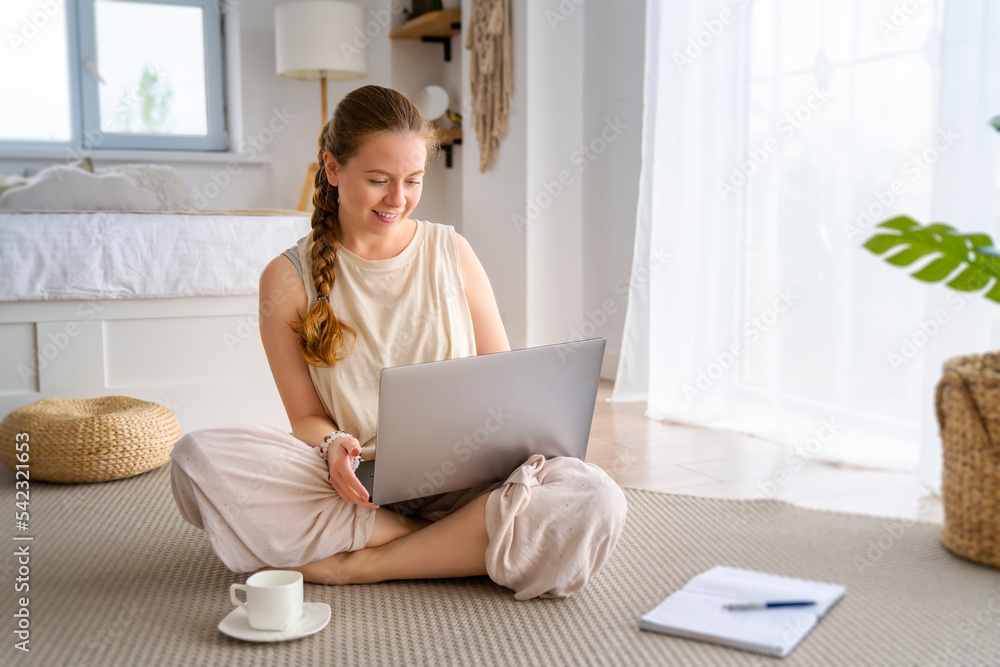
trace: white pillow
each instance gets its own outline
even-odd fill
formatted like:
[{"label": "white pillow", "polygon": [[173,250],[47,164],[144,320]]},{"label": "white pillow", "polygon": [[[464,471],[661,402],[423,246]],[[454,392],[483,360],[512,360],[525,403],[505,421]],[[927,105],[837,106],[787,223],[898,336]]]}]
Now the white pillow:
[{"label": "white pillow", "polygon": [[154,192],[138,187],[128,176],[121,174],[92,174],[77,167],[58,165],[41,170],[29,184],[9,189],[0,196],[0,208],[27,210],[90,211],[156,211],[163,210]]},{"label": "white pillow", "polygon": [[9,189],[25,185],[30,181],[26,178],[19,175],[0,175],[0,194]]},{"label": "white pillow", "polygon": [[140,163],[135,164],[124,164],[100,168],[95,171],[99,174],[110,173],[118,173],[128,175],[139,187],[149,190],[155,194],[161,205],[161,210],[180,212],[191,211],[195,209],[192,194],[181,174],[172,166]]}]

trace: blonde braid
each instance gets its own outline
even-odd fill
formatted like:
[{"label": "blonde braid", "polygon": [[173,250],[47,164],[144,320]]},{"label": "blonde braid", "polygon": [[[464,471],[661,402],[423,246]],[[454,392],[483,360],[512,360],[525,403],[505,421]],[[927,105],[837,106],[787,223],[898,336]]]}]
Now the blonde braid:
[{"label": "blonde braid", "polygon": [[[301,322],[291,326],[300,336],[300,352],[309,365],[321,367],[332,367],[344,357],[338,354],[345,345],[347,333],[353,337],[352,346],[356,340],[356,332],[352,327],[337,318],[330,302],[334,281],[339,231],[339,210],[338,189],[329,183],[325,170],[321,167],[316,174],[313,198],[312,229],[313,239],[309,249],[313,279],[318,298]],[[323,165],[324,140],[332,125],[332,120],[321,133],[319,161]]]}]

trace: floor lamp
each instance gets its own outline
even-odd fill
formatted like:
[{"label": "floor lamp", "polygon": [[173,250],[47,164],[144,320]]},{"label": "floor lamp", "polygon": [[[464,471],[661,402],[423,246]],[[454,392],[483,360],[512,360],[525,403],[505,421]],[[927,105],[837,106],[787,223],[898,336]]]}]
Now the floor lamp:
[{"label": "floor lamp", "polygon": [[[326,80],[343,81],[364,78],[368,73],[367,39],[364,30],[366,14],[364,5],[328,0],[310,0],[285,3],[275,7],[275,29],[277,73],[283,77],[300,80],[320,80],[322,121],[320,129],[328,120]],[[301,212],[307,209],[313,192],[315,175],[321,166],[317,163],[310,163],[297,207]]]}]

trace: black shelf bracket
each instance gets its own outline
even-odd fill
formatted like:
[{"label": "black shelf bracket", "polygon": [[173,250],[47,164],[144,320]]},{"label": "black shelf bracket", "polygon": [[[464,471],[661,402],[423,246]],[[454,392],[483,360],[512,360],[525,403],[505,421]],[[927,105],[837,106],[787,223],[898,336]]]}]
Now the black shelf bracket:
[{"label": "black shelf bracket", "polygon": [[433,36],[422,36],[420,41],[430,43],[441,43],[444,47],[444,59],[447,63],[451,61],[451,37]]},{"label": "black shelf bracket", "polygon": [[445,144],[440,147],[445,155],[445,168],[453,168],[453,145],[461,145],[462,141],[459,137],[453,141],[453,144]]}]

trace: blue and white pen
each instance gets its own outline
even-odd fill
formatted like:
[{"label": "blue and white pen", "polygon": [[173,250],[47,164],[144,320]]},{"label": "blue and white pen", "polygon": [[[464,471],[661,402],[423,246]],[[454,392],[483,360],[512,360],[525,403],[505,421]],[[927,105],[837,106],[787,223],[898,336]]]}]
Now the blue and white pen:
[{"label": "blue and white pen", "polygon": [[817,603],[814,601],[761,601],[759,602],[749,602],[725,604],[724,609],[731,611],[742,611],[786,607],[796,607],[813,606]]}]

